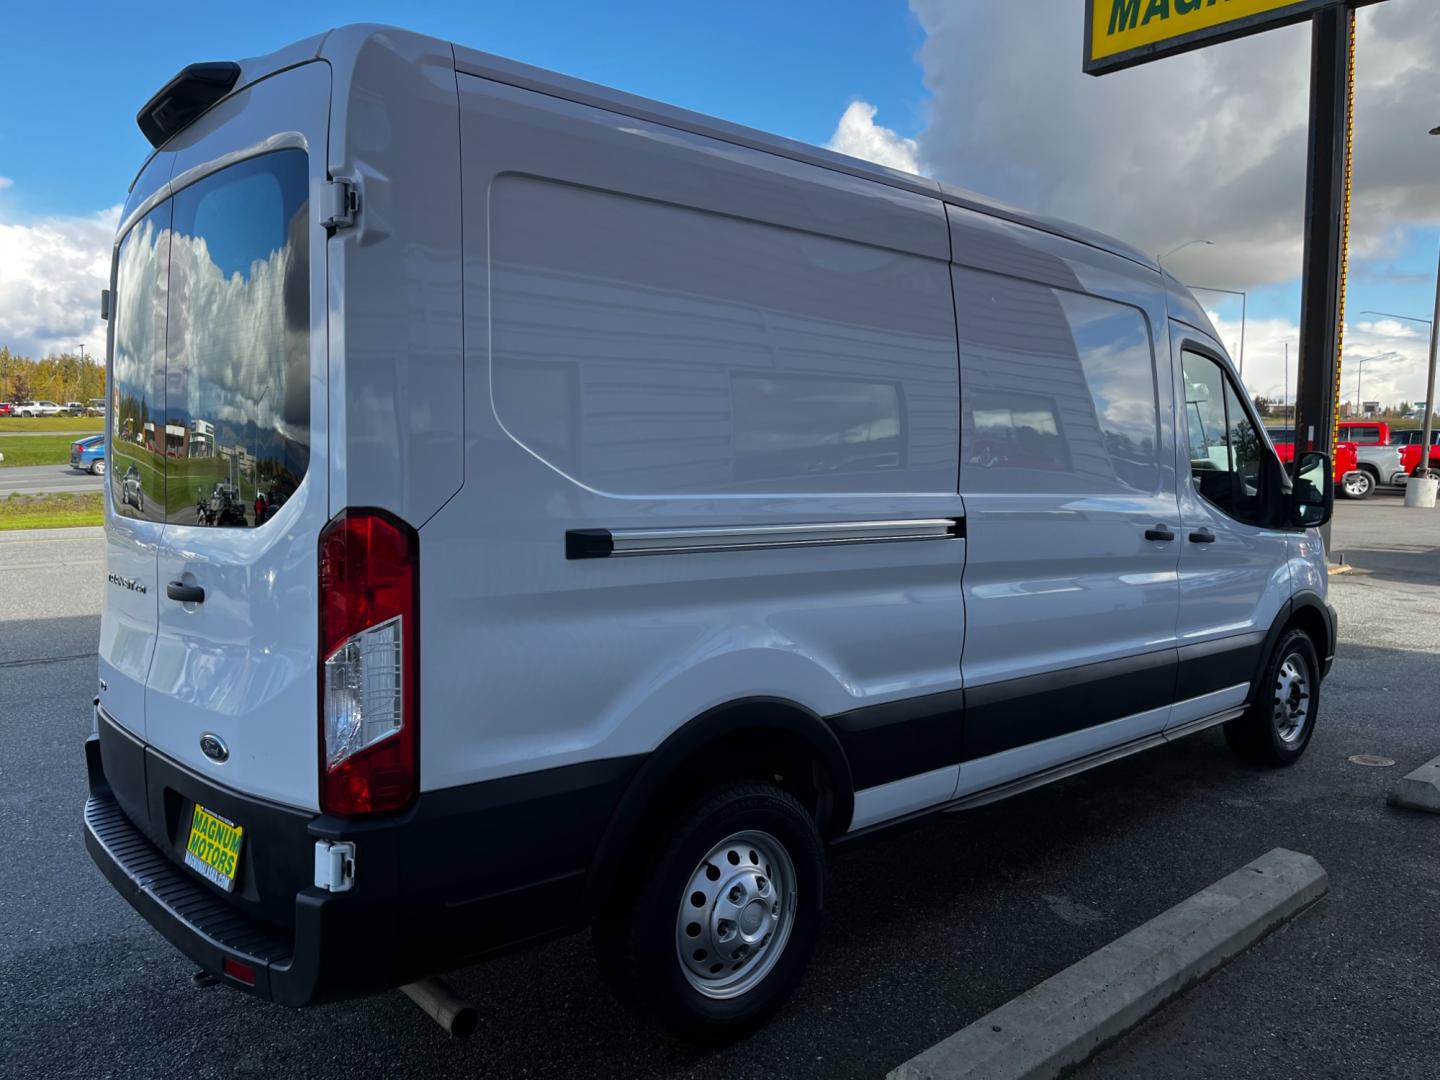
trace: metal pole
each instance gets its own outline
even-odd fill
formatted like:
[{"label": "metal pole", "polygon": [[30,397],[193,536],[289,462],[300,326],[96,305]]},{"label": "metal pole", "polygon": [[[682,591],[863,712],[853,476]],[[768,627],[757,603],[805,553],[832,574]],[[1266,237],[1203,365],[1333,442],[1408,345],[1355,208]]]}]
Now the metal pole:
[{"label": "metal pole", "polygon": [[[1284,384],[1283,382],[1282,406],[1286,405],[1289,394],[1289,341],[1285,342],[1285,356],[1283,370]],[[1295,418],[1294,412],[1292,408],[1289,418],[1293,430]],[[1292,444],[1293,442],[1293,431],[1292,433]]]},{"label": "metal pole", "polygon": [[1437,352],[1440,352],[1440,265],[1437,265],[1437,279],[1435,311],[1431,326],[1430,353],[1429,366],[1422,432],[1421,449],[1414,474],[1420,476],[1427,475],[1422,471],[1429,468],[1435,395]]},{"label": "metal pole", "polygon": [[1248,309],[1248,295],[1242,291],[1242,323],[1240,344],[1239,367],[1239,373],[1243,383],[1245,348],[1246,324]]},{"label": "metal pole", "polygon": [[[1302,299],[1295,424],[1295,464],[1306,451],[1331,452],[1335,422],[1338,375],[1347,138],[1348,130],[1352,11],[1347,7],[1326,7],[1313,16],[1310,101],[1311,120],[1308,149]],[[1328,550],[1328,530],[1321,530]]]},{"label": "metal pole", "polygon": [[1246,327],[1248,312],[1248,293],[1244,291],[1211,287],[1189,285],[1191,291],[1201,291],[1217,293],[1240,297],[1242,301],[1242,323],[1238,357],[1239,357],[1239,373],[1243,380]]}]

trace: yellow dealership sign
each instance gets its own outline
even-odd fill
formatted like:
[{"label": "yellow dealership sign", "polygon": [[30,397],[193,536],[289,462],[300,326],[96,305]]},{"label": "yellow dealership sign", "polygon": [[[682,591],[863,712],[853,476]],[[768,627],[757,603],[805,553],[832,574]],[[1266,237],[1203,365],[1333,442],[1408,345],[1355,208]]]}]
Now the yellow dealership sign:
[{"label": "yellow dealership sign", "polygon": [[1356,7],[1379,0],[1087,0],[1085,72],[1098,75],[1214,43],[1303,21],[1322,8],[1340,6]]}]

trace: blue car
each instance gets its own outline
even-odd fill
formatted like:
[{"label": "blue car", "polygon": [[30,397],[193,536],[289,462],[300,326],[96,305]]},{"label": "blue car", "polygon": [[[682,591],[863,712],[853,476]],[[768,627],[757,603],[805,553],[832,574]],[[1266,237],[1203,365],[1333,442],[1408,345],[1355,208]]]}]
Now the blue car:
[{"label": "blue car", "polygon": [[106,452],[105,435],[96,435],[73,442],[70,449],[70,464],[72,468],[89,472],[95,475],[103,475],[106,467]]}]

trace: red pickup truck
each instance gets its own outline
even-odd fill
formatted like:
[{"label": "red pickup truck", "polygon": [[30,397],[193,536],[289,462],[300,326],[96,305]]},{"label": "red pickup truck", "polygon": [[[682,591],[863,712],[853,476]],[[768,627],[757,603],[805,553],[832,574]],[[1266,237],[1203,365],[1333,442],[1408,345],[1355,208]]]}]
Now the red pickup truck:
[{"label": "red pickup truck", "polygon": [[1392,430],[1385,421],[1359,421],[1340,421],[1337,425],[1337,441],[1353,442],[1359,446],[1386,446],[1392,444]]},{"label": "red pickup truck", "polygon": [[[1333,451],[1335,490],[1344,497],[1352,499],[1363,499],[1369,496],[1376,486],[1371,477],[1359,469],[1358,448],[1354,442],[1337,442]],[[1294,459],[1294,428],[1267,427],[1266,430],[1282,463],[1289,464]]]},{"label": "red pickup truck", "polygon": [[[1395,432],[1391,436],[1391,444],[1399,447],[1404,471],[1408,474],[1413,472],[1420,460],[1422,431],[1413,429]],[[1431,443],[1428,461],[1428,467],[1433,470],[1440,470],[1440,429],[1433,429],[1431,435]]]}]

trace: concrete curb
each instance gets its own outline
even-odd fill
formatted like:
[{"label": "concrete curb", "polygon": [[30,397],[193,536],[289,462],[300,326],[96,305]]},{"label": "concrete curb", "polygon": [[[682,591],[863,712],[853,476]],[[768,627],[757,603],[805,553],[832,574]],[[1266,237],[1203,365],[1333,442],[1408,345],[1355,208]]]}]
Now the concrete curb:
[{"label": "concrete curb", "polygon": [[1388,800],[1391,805],[1440,814],[1440,758],[1436,758],[1403,777]]},{"label": "concrete curb", "polygon": [[1329,888],[1325,870],[1310,856],[1277,848],[1087,957],[891,1071],[890,1080],[1036,1080],[1055,1077],[1127,1031],[1176,996],[1321,898]]}]

